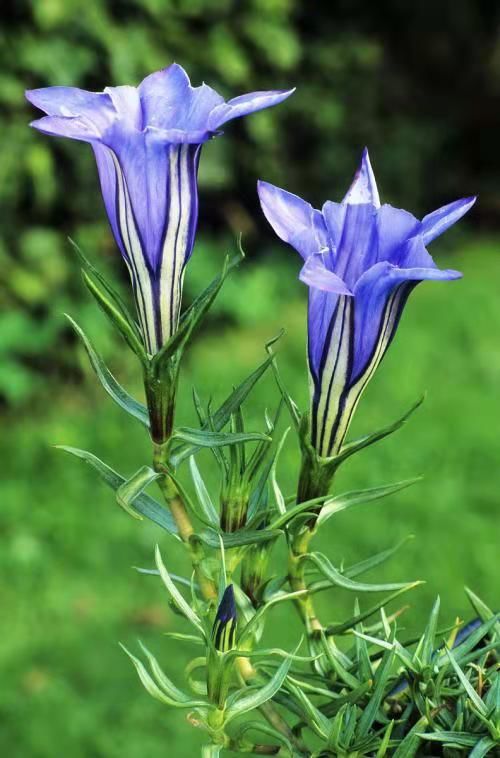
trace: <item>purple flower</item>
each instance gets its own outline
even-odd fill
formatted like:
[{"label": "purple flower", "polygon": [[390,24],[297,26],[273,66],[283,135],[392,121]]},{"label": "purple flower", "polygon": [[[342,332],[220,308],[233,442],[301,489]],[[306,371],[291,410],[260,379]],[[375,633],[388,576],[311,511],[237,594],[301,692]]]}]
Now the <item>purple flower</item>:
[{"label": "purple flower", "polygon": [[336,455],[342,445],[359,398],[383,357],[394,335],[408,295],[417,283],[424,280],[452,280],[462,276],[458,271],[438,269],[425,246],[460,219],[476,201],[474,197],[459,200],[430,213],[420,221],[407,211],[381,204],[368,153],[365,149],[360,167],[347,194],[341,203],[326,202],[320,212],[297,196],[264,182],[259,182],[258,191],[263,211],[278,236],[297,250],[305,261],[299,278],[309,286],[308,333],[308,359],[311,381],[311,442],[321,457]]},{"label": "purple flower", "polygon": [[294,90],[256,92],[240,96],[228,101],[207,85],[192,87],[184,69],[176,64],[150,75],[138,87],[128,86],[108,87],[101,94],[70,87],[52,87],[26,91],[27,99],[48,115],[30,124],[48,135],[62,136],[89,142],[95,153],[105,205],[114,235],[130,273],[141,327],[148,352],[154,355],[176,330],[180,311],[184,269],[193,249],[198,214],[197,171],[202,144],[218,133],[223,124],[233,119],[279,103],[288,97]]}]

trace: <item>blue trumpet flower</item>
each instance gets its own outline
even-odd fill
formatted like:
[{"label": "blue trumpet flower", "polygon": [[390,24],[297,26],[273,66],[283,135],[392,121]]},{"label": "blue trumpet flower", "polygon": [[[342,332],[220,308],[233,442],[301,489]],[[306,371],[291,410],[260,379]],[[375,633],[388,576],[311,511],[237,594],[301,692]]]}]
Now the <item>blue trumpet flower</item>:
[{"label": "blue trumpet flower", "polygon": [[182,66],[173,64],[167,68],[146,77],[138,87],[128,86],[108,87],[102,92],[91,92],[71,87],[51,87],[26,91],[26,98],[47,115],[30,124],[43,133],[90,142],[95,154],[105,206],[113,232],[131,277],[141,328],[148,353],[154,355],[176,331],[180,312],[184,269],[193,249],[198,213],[197,174],[201,145],[219,132],[221,125],[231,120],[279,103],[294,91],[268,91],[249,93],[225,102],[223,97],[206,84],[194,88]]},{"label": "blue trumpet flower", "polygon": [[410,213],[381,203],[367,150],[364,150],[360,167],[347,194],[341,203],[326,202],[320,212],[297,196],[262,181],[257,185],[263,212],[278,236],[297,250],[305,261],[299,278],[309,286],[308,331],[308,359],[311,382],[311,443],[320,457],[331,457],[339,452],[360,396],[383,358],[395,333],[408,296],[417,283],[424,280],[453,280],[462,276],[458,271],[438,269],[425,246],[462,217],[476,201],[474,197],[459,200],[430,213],[420,221]]}]

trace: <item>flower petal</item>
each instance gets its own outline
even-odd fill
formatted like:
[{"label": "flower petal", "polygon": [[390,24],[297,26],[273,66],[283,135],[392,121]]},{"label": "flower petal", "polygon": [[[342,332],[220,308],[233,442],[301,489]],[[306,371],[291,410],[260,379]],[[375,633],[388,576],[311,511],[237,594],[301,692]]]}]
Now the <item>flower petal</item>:
[{"label": "flower petal", "polygon": [[224,102],[223,97],[210,87],[204,84],[199,87],[192,87],[186,71],[179,65],[174,63],[170,66],[147,77],[143,80],[138,89],[143,107],[144,126],[154,127],[160,129],[204,133],[204,141],[207,137],[209,115],[216,107]]},{"label": "flower petal", "polygon": [[353,294],[340,277],[335,274],[326,267],[323,253],[315,253],[308,257],[299,275],[300,280],[309,286],[331,293],[350,296]]},{"label": "flower petal", "polygon": [[258,193],[262,209],[267,219],[280,239],[292,245],[304,259],[328,247],[328,238],[325,224],[322,214],[308,203],[296,195],[263,181],[258,181]]},{"label": "flower petal", "polygon": [[[89,124],[88,129],[91,130],[90,123],[98,134],[103,134],[105,130],[116,117],[116,112],[109,94],[97,92],[91,92],[73,87],[54,86],[26,91],[25,95],[28,101],[44,112],[49,116],[67,118],[79,117]],[[54,121],[51,126],[55,129],[59,127],[59,131],[45,131],[50,134],[60,134],[64,136],[74,136],[70,133],[74,127],[68,127],[68,134],[63,134],[61,127]],[[47,129],[51,127],[46,124]]]},{"label": "flower petal", "polygon": [[[399,268],[386,261],[380,262],[364,273],[357,283],[354,290],[355,313],[354,320],[354,356],[352,370],[352,382],[360,377],[375,358],[378,365],[394,334],[407,296],[415,284],[425,280],[453,280],[461,277],[461,273],[453,270],[441,270],[434,266]],[[394,304],[399,310],[391,315],[387,312],[391,307],[391,301],[397,290],[403,285],[408,285],[402,299]],[[419,258],[419,253],[411,250],[406,257],[408,261]],[[417,238],[409,242],[411,247],[418,247],[423,243]],[[387,321],[385,336],[383,332],[384,321]],[[380,346],[383,338],[384,344]]]},{"label": "flower petal", "polygon": [[476,201],[476,197],[472,196],[451,203],[425,216],[422,221],[420,231],[425,244],[428,244],[454,224],[469,211]]},{"label": "flower petal", "polygon": [[278,104],[288,98],[295,90],[295,88],[289,90],[275,91],[261,91],[250,93],[236,97],[215,107],[208,119],[208,130],[215,131],[228,121]]},{"label": "flower petal", "polygon": [[378,208],[380,207],[380,200],[376,182],[371,165],[367,148],[365,148],[362,155],[361,163],[356,174],[349,190],[344,198],[343,203],[350,204],[363,204],[368,203]]},{"label": "flower petal", "polygon": [[46,116],[30,122],[30,126],[43,133],[53,136],[60,136],[89,142],[100,141],[101,135],[91,123],[76,117],[70,118],[68,117]]}]

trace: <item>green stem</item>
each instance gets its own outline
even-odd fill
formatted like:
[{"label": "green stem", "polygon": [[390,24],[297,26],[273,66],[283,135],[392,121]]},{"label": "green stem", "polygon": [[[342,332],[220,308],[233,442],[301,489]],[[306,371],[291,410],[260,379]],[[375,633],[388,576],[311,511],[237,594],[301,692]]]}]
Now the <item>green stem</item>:
[{"label": "green stem", "polygon": [[[200,540],[196,538],[191,520],[182,499],[168,474],[166,462],[167,446],[154,444],[153,453],[153,463],[155,471],[163,473],[163,477],[158,480],[160,488],[179,530],[179,534],[187,548],[203,597],[211,602],[217,601],[217,589],[213,581],[206,576],[201,565],[205,555],[203,546]],[[260,709],[267,721],[290,741],[297,742],[289,726],[276,709],[272,703],[267,702]],[[239,658],[238,661],[240,674],[244,682],[248,684],[256,676],[256,672],[251,663],[245,658]]]},{"label": "green stem", "polygon": [[[315,533],[316,518],[315,517],[304,525],[294,534],[290,536],[289,543],[288,570],[290,587],[294,591],[303,591],[308,589],[305,579],[305,563],[303,556],[307,554],[311,540]],[[331,485],[332,476],[313,455],[304,453],[299,478],[297,496],[297,503],[306,502],[327,494]],[[295,599],[294,603],[305,626],[309,640],[313,634],[318,634],[323,630],[323,626],[319,620],[316,613],[313,599],[310,594],[306,594],[301,597]]]}]

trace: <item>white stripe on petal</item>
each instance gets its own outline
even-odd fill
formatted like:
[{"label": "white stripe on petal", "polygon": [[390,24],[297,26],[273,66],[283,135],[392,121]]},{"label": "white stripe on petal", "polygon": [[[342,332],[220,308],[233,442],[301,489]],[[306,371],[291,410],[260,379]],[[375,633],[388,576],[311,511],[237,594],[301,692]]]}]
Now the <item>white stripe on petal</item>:
[{"label": "white stripe on petal", "polygon": [[191,196],[191,168],[190,163],[192,159],[189,145],[170,146],[169,167],[169,213],[167,222],[165,239],[162,252],[160,282],[160,308],[163,342],[169,339],[175,332],[177,328],[181,303],[184,270],[190,231],[190,224],[193,198]]},{"label": "white stripe on petal", "polygon": [[325,448],[329,447],[328,455],[334,455],[338,453],[345,439],[350,424],[358,403],[365,388],[375,372],[385,354],[397,326],[401,305],[407,294],[407,287],[403,285],[395,289],[388,301],[383,316],[378,340],[370,361],[364,372],[348,390],[342,404],[341,414],[335,424],[330,427],[330,434],[334,430],[333,439],[326,440]]},{"label": "white stripe on petal", "polygon": [[152,279],[145,262],[145,258],[135,220],[128,190],[119,162],[114,152],[110,151],[116,171],[117,195],[117,218],[123,243],[128,259],[126,263],[132,281],[139,318],[148,353],[153,354],[161,347],[157,334]]},{"label": "white stripe on petal", "polygon": [[315,435],[314,446],[321,456],[329,456],[329,439],[338,414],[340,401],[347,382],[351,356],[352,336],[352,310],[353,302],[351,297],[340,297],[335,315],[329,342],[328,354],[320,376],[319,400],[315,411]]}]

